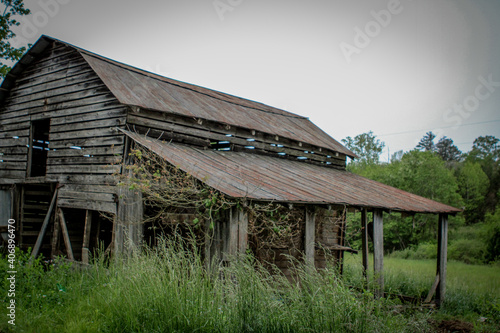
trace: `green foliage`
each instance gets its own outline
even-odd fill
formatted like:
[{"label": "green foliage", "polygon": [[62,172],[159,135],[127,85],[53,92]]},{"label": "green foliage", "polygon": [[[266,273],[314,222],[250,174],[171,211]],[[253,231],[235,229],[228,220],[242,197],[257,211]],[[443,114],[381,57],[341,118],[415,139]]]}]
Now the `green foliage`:
[{"label": "green foliage", "polygon": [[379,157],[385,145],[385,143],[376,138],[372,131],[358,135],[354,137],[354,139],[348,136],[348,137],[342,140],[345,146],[358,156],[358,160],[353,163],[356,164],[377,164],[379,161]]},{"label": "green foliage", "polygon": [[[20,24],[15,18],[15,16],[20,16],[27,15],[30,13],[29,9],[24,8],[23,0],[1,0],[0,2],[3,6],[2,13],[0,16],[0,59],[11,61],[15,61],[19,60],[26,50],[26,47],[21,47],[17,48],[11,45],[10,40],[14,38],[17,35],[12,31],[12,27],[17,26]],[[10,69],[10,67],[2,62],[0,62],[0,77],[5,77]]]},{"label": "green foliage", "polygon": [[485,208],[484,202],[489,186],[489,180],[487,176],[483,171],[479,163],[468,160],[458,169],[458,176],[459,192],[463,199],[465,205],[464,216],[467,223],[476,223],[484,218]]},{"label": "green foliage", "polygon": [[500,208],[497,208],[495,214],[487,214],[485,220],[485,224],[484,233],[486,241],[486,261],[489,262],[500,261]]}]

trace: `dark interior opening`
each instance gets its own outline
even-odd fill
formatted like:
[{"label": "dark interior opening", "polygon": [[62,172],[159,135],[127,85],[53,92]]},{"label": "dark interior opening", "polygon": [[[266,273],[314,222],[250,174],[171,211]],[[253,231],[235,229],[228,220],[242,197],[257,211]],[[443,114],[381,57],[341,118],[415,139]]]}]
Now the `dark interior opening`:
[{"label": "dark interior opening", "polygon": [[31,154],[30,177],[37,177],[46,175],[47,160],[49,148],[49,141],[50,119],[43,119],[43,120],[32,121],[32,140],[30,146]]}]

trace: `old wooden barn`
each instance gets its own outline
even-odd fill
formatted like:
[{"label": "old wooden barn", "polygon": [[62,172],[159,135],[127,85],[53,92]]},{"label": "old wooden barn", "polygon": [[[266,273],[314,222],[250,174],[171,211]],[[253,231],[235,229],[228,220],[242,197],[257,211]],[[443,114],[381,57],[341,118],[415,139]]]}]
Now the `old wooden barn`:
[{"label": "old wooden barn", "polygon": [[[247,201],[280,204],[295,212],[298,220],[297,244],[306,261],[319,267],[324,265],[324,248],[340,259],[345,249],[345,209],[362,210],[363,250],[364,263],[367,267],[367,212],[373,212],[374,269],[377,273],[383,270],[383,211],[438,214],[439,250],[436,284],[440,300],[444,294],[446,270],[447,215],[458,213],[458,209],[369,180],[346,171],[346,159],[355,155],[304,117],[259,103],[153,74],[106,58],[50,37],[42,36],[8,74],[0,88],[0,170],[1,224],[4,229],[9,217],[16,220],[16,241],[20,248],[49,256],[64,255],[73,260],[88,261],[89,255],[98,245],[117,253],[126,251],[127,244],[138,244],[148,233],[142,222],[145,206],[140,192],[117,186],[119,175],[126,174],[132,147],[140,146],[162,158],[166,162],[228,197]],[[213,238],[206,248],[206,256],[218,255],[222,257],[246,251],[254,241],[248,234],[249,214],[242,206],[234,206],[215,223]],[[281,257],[288,248],[269,248],[265,257],[286,271],[287,265]]]}]

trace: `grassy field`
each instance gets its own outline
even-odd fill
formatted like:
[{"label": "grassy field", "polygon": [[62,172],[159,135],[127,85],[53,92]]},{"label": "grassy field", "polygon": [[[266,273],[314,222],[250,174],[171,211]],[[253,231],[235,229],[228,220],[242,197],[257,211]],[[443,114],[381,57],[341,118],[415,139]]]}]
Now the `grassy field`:
[{"label": "grassy field", "polygon": [[[464,275],[488,274],[479,291],[463,281],[478,281],[479,277],[457,278],[454,285],[454,263],[450,268],[450,286],[448,292],[451,301],[439,312],[402,307],[398,300],[385,299],[375,300],[371,293],[362,293],[350,288],[351,283],[360,281],[361,273],[357,258],[347,256],[345,281],[333,270],[317,272],[306,267],[299,267],[296,272],[301,283],[291,284],[285,279],[271,274],[250,258],[243,258],[229,267],[215,265],[207,273],[203,261],[185,244],[167,243],[165,247],[140,253],[126,261],[110,263],[98,258],[95,264],[84,269],[76,268],[64,263],[46,264],[39,260],[29,265],[26,254],[18,254],[16,285],[16,326],[9,325],[6,319],[0,321],[0,332],[238,332],[434,332],[430,319],[457,316],[474,323],[478,332],[495,332],[499,319],[498,298],[480,294],[498,291],[498,281],[494,282],[497,289],[490,289],[488,284],[499,274],[496,267],[490,272],[486,266],[470,271],[466,267],[456,266],[458,273]],[[397,292],[426,294],[433,280],[434,262],[386,259],[386,284],[391,291]],[[4,257],[0,261],[0,275],[8,270],[6,261]],[[4,295],[1,299],[4,310],[9,299]],[[6,277],[0,276],[4,290],[7,290]],[[482,316],[488,318],[483,324],[476,320]],[[461,289],[465,285],[471,289]]]},{"label": "grassy field", "polygon": [[[487,331],[491,330],[497,333],[500,322],[500,266],[470,265],[461,262],[449,261],[447,266],[446,299],[443,307],[436,312],[437,318],[456,317],[474,324],[478,330],[483,329]],[[385,291],[391,294],[401,294],[416,297],[425,298],[434,281],[436,273],[436,260],[413,260],[384,257],[384,269]],[[346,258],[346,277],[352,284],[360,286],[362,282],[358,279],[361,274],[361,256],[348,254]]]}]

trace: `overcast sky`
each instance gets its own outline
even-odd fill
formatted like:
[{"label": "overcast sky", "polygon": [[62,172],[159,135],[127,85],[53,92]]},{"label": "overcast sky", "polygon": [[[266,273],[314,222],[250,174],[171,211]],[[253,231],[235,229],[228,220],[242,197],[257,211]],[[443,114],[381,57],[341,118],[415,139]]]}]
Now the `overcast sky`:
[{"label": "overcast sky", "polygon": [[32,14],[23,20],[18,36],[32,43],[45,34],[113,59],[172,78],[250,99],[306,116],[337,140],[370,131],[387,144],[382,160],[396,151],[413,149],[423,135],[429,131],[452,138],[461,150],[468,151],[476,137],[487,135],[500,136],[500,0],[313,0],[305,1],[277,0],[79,0],[25,0],[26,7],[32,9]]}]

